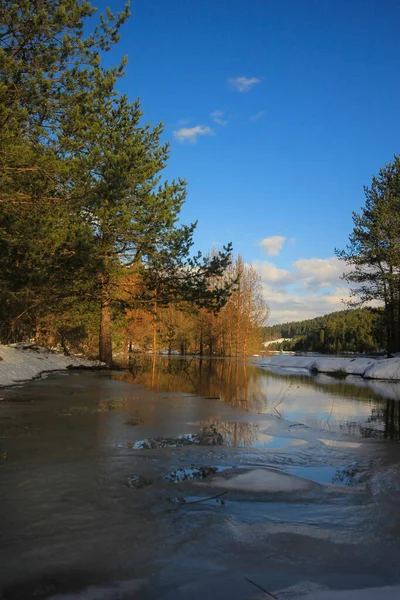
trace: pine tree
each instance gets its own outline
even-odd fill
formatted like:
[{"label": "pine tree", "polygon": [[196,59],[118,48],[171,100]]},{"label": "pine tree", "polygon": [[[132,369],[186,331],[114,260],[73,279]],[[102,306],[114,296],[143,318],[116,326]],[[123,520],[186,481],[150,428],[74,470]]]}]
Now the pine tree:
[{"label": "pine tree", "polygon": [[[51,313],[72,315],[74,303],[87,304],[89,311],[95,302],[100,310],[100,358],[109,364],[112,359],[112,318],[117,310],[151,302],[165,306],[177,299],[212,309],[221,308],[231,290],[228,281],[213,290],[209,285],[210,277],[221,277],[230,257],[230,245],[210,260],[190,256],[194,225],[178,226],[179,213],[186,196],[186,183],[182,178],[170,183],[162,180],[161,174],[167,162],[170,146],[161,143],[162,126],[143,125],[140,104],[116,93],[116,81],[123,73],[125,61],[115,68],[102,69],[99,55],[117,41],[119,29],[129,14],[128,6],[115,17],[109,10],[93,33],[84,36],[84,24],[95,12],[90,2],[74,0],[42,0],[14,2],[7,0],[1,5],[0,46],[0,249],[0,291],[6,323],[12,326],[24,316],[29,334]],[[58,321],[51,315],[52,324]]]},{"label": "pine tree", "polygon": [[371,187],[365,187],[366,202],[360,214],[353,213],[354,228],[349,237],[350,242],[344,251],[336,251],[339,258],[353,269],[344,276],[346,280],[357,285],[353,288],[354,306],[373,301],[378,301],[384,305],[387,337],[387,349],[389,354],[400,351],[400,156],[394,156],[394,160],[381,169],[377,177],[373,177]]},{"label": "pine tree", "polygon": [[143,113],[138,102],[130,103],[125,95],[119,97],[114,90],[112,78],[99,74],[98,83],[93,93],[85,104],[71,107],[63,126],[64,139],[68,140],[66,155],[75,157],[70,163],[74,181],[70,197],[76,198],[75,209],[92,230],[92,263],[95,256],[96,269],[90,276],[93,282],[93,292],[98,298],[101,312],[99,358],[109,364],[112,360],[112,324],[113,308],[120,304],[145,303],[151,306],[165,306],[172,301],[192,301],[200,304],[219,307],[229,291],[229,286],[210,292],[207,279],[215,274],[219,277],[230,260],[230,246],[210,260],[202,259],[200,255],[190,257],[192,237],[196,224],[178,226],[179,213],[186,196],[186,182],[182,179],[161,182],[161,172],[166,166],[169,154],[169,144],[161,144],[162,123],[153,128],[148,124],[141,125]]},{"label": "pine tree", "polygon": [[1,314],[3,330],[17,328],[25,320],[25,333],[31,333],[44,305],[49,309],[67,298],[71,301],[78,284],[82,267],[90,260],[88,227],[71,207],[71,154],[66,153],[67,144],[61,127],[72,107],[90,97],[100,78],[114,81],[122,73],[123,65],[104,73],[99,66],[100,52],[107,51],[118,39],[119,28],[129,15],[128,6],[115,17],[109,10],[90,34],[84,36],[84,27],[95,11],[90,2],[74,0],[22,0],[16,1],[4,0],[0,7],[0,285]]},{"label": "pine tree", "polygon": [[[0,9],[0,201],[32,200],[31,190],[36,201],[41,198],[60,199],[59,164],[57,150],[60,139],[59,131],[67,108],[85,100],[91,91],[99,73],[100,51],[105,52],[118,40],[120,27],[129,15],[128,4],[122,13],[114,15],[109,10],[106,17],[100,16],[100,24],[88,35],[84,36],[84,23],[96,13],[90,2],[74,0],[18,0],[3,0]],[[117,69],[113,69],[109,72],[115,77],[122,73],[122,65]],[[42,189],[36,189],[39,183]]]}]

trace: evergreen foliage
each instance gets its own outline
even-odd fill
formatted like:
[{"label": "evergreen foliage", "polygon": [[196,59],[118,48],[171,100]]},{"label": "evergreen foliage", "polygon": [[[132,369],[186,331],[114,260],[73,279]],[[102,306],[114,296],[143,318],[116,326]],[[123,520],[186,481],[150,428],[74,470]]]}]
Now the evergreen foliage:
[{"label": "evergreen foliage", "polygon": [[345,275],[345,279],[354,285],[353,292],[354,300],[353,305],[358,306],[373,301],[378,302],[384,306],[384,317],[386,332],[388,354],[400,351],[400,156],[395,155],[393,161],[382,168],[377,176],[373,177],[371,187],[365,187],[366,202],[360,214],[353,213],[354,228],[349,237],[349,243],[345,250],[336,251],[339,258],[351,267],[351,271]]},{"label": "evergreen foliage", "polygon": [[191,257],[192,237],[196,224],[185,226],[178,223],[180,210],[186,197],[186,182],[182,179],[170,182],[162,181],[161,174],[167,162],[170,146],[161,143],[162,125],[142,124],[143,113],[138,103],[118,94],[116,83],[123,74],[125,59],[116,67],[103,69],[100,55],[118,41],[120,27],[129,16],[129,6],[114,16],[109,9],[87,35],[95,10],[90,2],[75,0],[43,0],[14,2],[7,0],[1,5],[0,43],[0,338],[9,341],[25,336],[44,337],[48,327],[56,328],[47,336],[64,344],[81,330],[87,337],[94,323],[99,323],[99,355],[107,364],[112,362],[112,321],[128,309],[145,303],[162,289],[163,306],[179,297],[210,309],[220,309],[235,283],[225,281],[222,286],[209,286],[211,279],[222,274],[230,261],[231,245],[211,258]]},{"label": "evergreen foliage", "polygon": [[267,346],[269,350],[277,349],[335,354],[343,352],[365,353],[381,351],[385,347],[386,341],[382,310],[362,309],[353,309],[334,312],[317,318],[271,326],[264,329],[265,341],[286,338],[292,338],[280,344]]}]

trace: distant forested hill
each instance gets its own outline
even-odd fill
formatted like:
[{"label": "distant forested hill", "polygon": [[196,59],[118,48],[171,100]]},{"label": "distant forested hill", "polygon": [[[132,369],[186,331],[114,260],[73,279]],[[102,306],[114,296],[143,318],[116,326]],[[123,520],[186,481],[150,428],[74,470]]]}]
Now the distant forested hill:
[{"label": "distant forested hill", "polygon": [[277,349],[328,353],[357,352],[361,353],[378,351],[385,347],[386,339],[382,310],[376,309],[363,308],[346,310],[335,312],[308,320],[291,322],[264,328],[265,341],[269,341],[282,338],[292,338],[276,346],[272,345],[267,349]]}]

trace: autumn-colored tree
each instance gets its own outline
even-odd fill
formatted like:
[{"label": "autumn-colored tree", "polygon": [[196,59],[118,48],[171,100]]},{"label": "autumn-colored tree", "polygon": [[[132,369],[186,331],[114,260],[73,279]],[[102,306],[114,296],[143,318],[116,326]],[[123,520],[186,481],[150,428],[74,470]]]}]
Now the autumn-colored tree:
[{"label": "autumn-colored tree", "polygon": [[171,303],[166,309],[162,304],[162,294],[158,295],[159,307],[153,310],[152,320],[148,322],[148,340],[153,336],[152,349],[171,353],[228,356],[238,357],[260,352],[263,335],[263,329],[269,312],[264,299],[259,276],[251,266],[245,264],[240,255],[231,261],[224,272],[208,279],[209,292],[216,294],[227,285],[231,285],[231,290],[218,310],[210,310],[209,307],[186,301]]}]

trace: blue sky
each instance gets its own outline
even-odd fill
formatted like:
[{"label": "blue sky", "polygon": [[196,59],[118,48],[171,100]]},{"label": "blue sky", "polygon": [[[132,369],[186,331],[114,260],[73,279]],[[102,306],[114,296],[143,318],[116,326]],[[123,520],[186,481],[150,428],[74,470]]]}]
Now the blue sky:
[{"label": "blue sky", "polygon": [[[232,241],[235,249],[262,275],[265,295],[271,309],[271,323],[306,318],[344,308],[340,301],[349,294],[339,276],[344,267],[334,258],[334,247],[344,247],[352,227],[351,213],[364,204],[363,184],[369,185],[372,176],[400,150],[399,100],[400,96],[398,25],[400,21],[400,2],[386,0],[132,0],[132,17],[123,29],[120,43],[107,55],[107,63],[116,62],[123,54],[129,57],[126,75],[118,87],[133,99],[140,96],[147,121],[165,123],[165,139],[171,140],[171,156],[166,175],[170,178],[181,176],[188,180],[188,198],[182,214],[182,221],[199,220],[195,245],[205,253],[212,245]],[[114,0],[111,4],[113,11],[123,6],[123,0]],[[95,3],[102,10],[108,3],[101,1]]]}]

